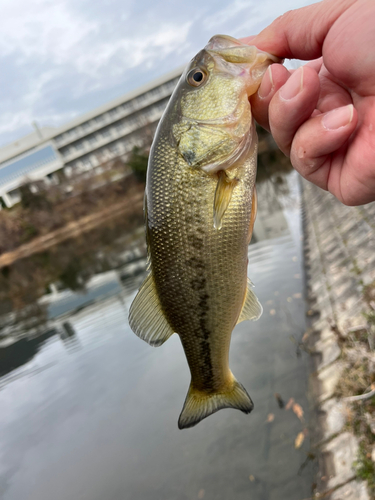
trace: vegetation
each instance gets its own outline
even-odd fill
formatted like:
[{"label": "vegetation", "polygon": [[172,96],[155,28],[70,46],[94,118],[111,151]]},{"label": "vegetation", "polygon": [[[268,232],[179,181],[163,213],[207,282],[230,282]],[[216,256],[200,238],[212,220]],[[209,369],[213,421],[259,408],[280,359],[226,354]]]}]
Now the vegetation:
[{"label": "vegetation", "polygon": [[368,487],[370,495],[374,498],[375,494],[375,464],[371,457],[371,452],[366,445],[362,442],[360,446],[357,458],[353,465],[358,478],[367,482]]},{"label": "vegetation", "polygon": [[348,337],[342,339],[342,356],[347,366],[341,377],[336,389],[336,395],[341,398],[350,398],[361,395],[365,397],[355,401],[348,399],[347,420],[347,428],[359,438],[360,445],[357,458],[353,465],[355,471],[358,478],[367,481],[371,498],[375,498],[375,465],[372,459],[372,451],[375,444],[375,395],[369,397],[365,395],[375,390],[375,355],[374,351],[375,313],[373,309],[375,297],[375,281],[363,288],[363,296],[368,309],[364,314],[368,324],[353,332],[349,333]]},{"label": "vegetation", "polygon": [[0,268],[0,315],[12,311],[16,312],[17,318],[24,320],[28,313],[36,317],[36,301],[45,294],[50,283],[57,283],[63,288],[68,288],[75,291],[84,289],[87,282],[95,274],[115,268],[119,265],[119,256],[124,249],[123,238],[142,224],[143,218],[142,209],[126,217],[120,216],[93,230],[80,237],[69,240],[55,246],[50,249],[16,261],[12,265]]},{"label": "vegetation", "polygon": [[127,163],[135,176],[139,181],[144,182],[146,181],[147,168],[148,164],[148,160],[149,156],[147,150],[141,148],[137,146],[134,146],[130,157]]},{"label": "vegetation", "polygon": [[258,184],[267,180],[271,180],[276,187],[284,183],[282,174],[290,172],[293,169],[289,159],[279,150],[271,134],[257,125],[257,132],[259,141],[258,152],[258,159],[257,180]]},{"label": "vegetation", "polygon": [[[64,184],[58,189],[53,186],[49,188],[41,186],[37,193],[33,193],[27,184],[21,188],[21,202],[10,209],[0,211],[0,254],[13,250],[39,236],[45,235],[64,226],[68,223],[102,210],[113,204],[124,202],[130,197],[137,194],[144,190],[144,185],[137,180],[134,175],[130,174],[116,181],[112,182],[107,179],[101,179],[85,176],[75,182],[75,191],[64,196]],[[99,184],[98,188],[95,183]]]},{"label": "vegetation", "polygon": [[26,209],[30,209],[47,210],[51,209],[52,205],[51,201],[48,196],[48,192],[44,189],[39,190],[35,192],[31,190],[31,184],[25,184],[20,187],[21,203],[22,208]]}]

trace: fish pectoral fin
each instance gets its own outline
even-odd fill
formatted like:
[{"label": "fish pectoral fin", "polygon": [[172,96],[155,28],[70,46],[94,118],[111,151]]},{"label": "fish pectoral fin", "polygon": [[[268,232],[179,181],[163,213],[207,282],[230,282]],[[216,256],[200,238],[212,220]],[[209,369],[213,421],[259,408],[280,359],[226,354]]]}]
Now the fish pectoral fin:
[{"label": "fish pectoral fin", "polygon": [[218,181],[215,193],[214,201],[213,214],[213,218],[214,228],[219,230],[222,226],[222,221],[224,214],[228,207],[231,199],[234,187],[237,185],[238,181],[237,179],[230,179],[224,170],[218,171]]},{"label": "fish pectoral fin", "polygon": [[192,427],[208,416],[224,408],[231,408],[238,409],[247,414],[251,412],[254,406],[252,401],[246,390],[232,375],[233,381],[230,388],[222,392],[208,393],[196,390],[191,383],[184,405],[184,406],[179,418],[178,425],[180,429]]},{"label": "fish pectoral fin", "polygon": [[129,312],[129,324],[134,333],[140,338],[148,343],[152,346],[157,347],[163,344],[174,332],[167,320],[161,308],[160,302],[157,295],[152,273],[150,273],[143,283],[131,305]]},{"label": "fish pectoral fin", "polygon": [[249,278],[248,280],[246,293],[244,302],[237,324],[243,321],[248,320],[258,320],[263,312],[263,308],[254,292],[252,290],[252,284]]},{"label": "fish pectoral fin", "polygon": [[248,238],[248,245],[250,242],[252,237],[254,225],[256,219],[257,211],[257,193],[256,188],[254,185],[252,200],[252,207],[250,220]]}]

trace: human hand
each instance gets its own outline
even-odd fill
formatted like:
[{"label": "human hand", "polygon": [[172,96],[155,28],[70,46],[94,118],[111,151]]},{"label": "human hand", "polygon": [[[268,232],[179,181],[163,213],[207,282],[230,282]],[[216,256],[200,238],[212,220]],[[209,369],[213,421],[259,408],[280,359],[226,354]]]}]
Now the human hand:
[{"label": "human hand", "polygon": [[280,149],[291,158],[292,163],[302,176],[333,194],[345,205],[359,205],[375,201],[375,2],[371,0],[325,0],[311,6],[288,12],[276,20],[258,35],[242,40],[248,43],[282,58],[294,58],[312,61],[292,73],[279,63],[271,65],[265,75],[258,91],[251,99],[253,115],[259,124],[271,132]]}]

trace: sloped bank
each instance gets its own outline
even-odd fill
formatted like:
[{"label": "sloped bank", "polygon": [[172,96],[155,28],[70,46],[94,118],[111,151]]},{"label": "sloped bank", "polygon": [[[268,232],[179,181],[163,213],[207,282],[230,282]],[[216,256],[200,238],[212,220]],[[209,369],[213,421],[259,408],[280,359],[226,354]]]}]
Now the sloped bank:
[{"label": "sloped bank", "polygon": [[358,207],[348,207],[343,205],[330,194],[302,179],[305,263],[306,267],[308,329],[303,340],[312,357],[311,396],[315,419],[311,430],[313,453],[318,459],[319,469],[314,498],[330,498],[334,500],[366,500],[375,498],[375,357],[374,350],[375,328],[375,203]]}]

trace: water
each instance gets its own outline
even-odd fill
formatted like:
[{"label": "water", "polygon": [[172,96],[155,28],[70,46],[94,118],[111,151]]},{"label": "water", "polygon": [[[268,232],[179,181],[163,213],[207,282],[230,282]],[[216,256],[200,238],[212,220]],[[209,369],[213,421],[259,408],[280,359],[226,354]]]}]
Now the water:
[{"label": "water", "polygon": [[[155,350],[132,334],[127,321],[128,309],[142,279],[142,257],[135,264],[109,269],[88,279],[85,291],[53,290],[41,300],[46,315],[43,335],[5,345],[0,350],[0,498],[6,500],[71,500],[171,500],[210,499],[302,500],[311,496],[312,464],[309,460],[308,411],[307,395],[308,357],[299,344],[305,330],[305,313],[298,186],[296,174],[288,177],[289,195],[277,198],[269,195],[267,187],[261,187],[259,195],[260,212],[255,231],[256,242],[249,247],[249,275],[256,286],[255,291],[264,307],[264,314],[258,322],[243,322],[236,327],[231,342],[230,363],[235,376],[244,384],[256,405],[250,416],[228,408],[209,417],[192,429],[178,431],[177,422],[190,381],[187,363],[178,337],[174,336]],[[305,412],[299,419],[292,409],[280,408],[275,393],[286,405],[292,398]],[[295,439],[303,431],[304,440],[300,448],[295,449]]]}]

